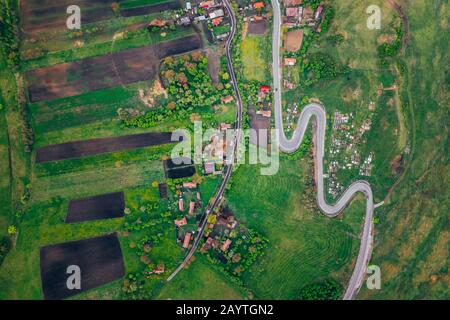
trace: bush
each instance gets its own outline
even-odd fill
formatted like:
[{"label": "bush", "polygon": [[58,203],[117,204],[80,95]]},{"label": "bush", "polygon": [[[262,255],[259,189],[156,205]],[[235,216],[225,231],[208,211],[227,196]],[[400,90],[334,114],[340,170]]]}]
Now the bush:
[{"label": "bush", "polygon": [[307,286],[301,289],[299,296],[299,300],[338,300],[342,293],[342,287],[335,281],[331,279],[328,279],[319,283],[315,283]]}]

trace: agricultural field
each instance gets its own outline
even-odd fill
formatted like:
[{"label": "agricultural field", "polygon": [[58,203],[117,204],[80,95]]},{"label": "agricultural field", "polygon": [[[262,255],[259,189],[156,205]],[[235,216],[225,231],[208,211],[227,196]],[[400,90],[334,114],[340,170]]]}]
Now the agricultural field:
[{"label": "agricultural field", "polygon": [[[367,200],[359,193],[336,218],[328,218],[317,208],[312,123],[298,151],[281,155],[276,175],[261,175],[262,165],[236,164],[229,181],[225,165],[212,163],[176,164],[184,155],[172,154],[175,144],[170,135],[180,128],[192,134],[195,122],[201,121],[202,129],[217,129],[216,135],[202,140],[202,152],[224,159],[220,149],[232,147],[216,137],[237,125],[236,112],[243,111],[242,128],[262,129],[274,127],[274,91],[282,93],[282,113],[287,137],[294,132],[301,110],[312,101],[325,106],[327,123],[324,166],[325,198],[333,204],[350,184],[360,179],[370,183],[377,206],[373,217],[374,243],[370,263],[381,268],[381,290],[370,290],[363,285],[356,299],[449,299],[448,254],[449,233],[447,212],[449,207],[448,110],[448,5],[447,1],[370,0],[382,9],[381,30],[367,28],[367,0],[302,0],[307,10],[297,10],[295,0],[282,0],[281,60],[282,87],[275,91],[272,76],[272,25],[274,17],[269,1],[231,0],[236,18],[236,32],[230,48],[226,37],[232,30],[231,19],[223,3],[189,3],[197,10],[188,10],[184,0],[26,0],[0,0],[0,300],[12,299],[199,300],[214,299],[237,300],[341,299],[354,269],[360,245]],[[65,290],[66,264],[78,264],[87,272],[86,287],[76,292]],[[79,5],[82,11],[81,30],[66,29],[68,5]],[[275,142],[270,139],[244,141],[272,148]],[[228,67],[229,50],[234,70]],[[236,85],[243,101],[236,98]]]},{"label": "agricultural field", "polygon": [[228,278],[223,276],[220,271],[214,269],[209,262],[202,257],[200,257],[194,260],[191,265],[172,282],[163,287],[157,296],[157,299],[170,299],[174,300],[179,299],[202,300],[212,299],[235,300],[246,299],[246,293],[238,286],[231,283]]},{"label": "agricultural field", "polygon": [[241,41],[241,52],[244,76],[246,80],[250,81],[254,80],[258,81],[263,82],[268,79],[269,75],[266,66],[269,60],[268,51],[267,52],[268,44],[268,40],[267,36],[261,35],[248,35]]},{"label": "agricultural field", "polygon": [[263,257],[249,270],[240,276],[244,284],[258,299],[298,299],[301,287],[333,276],[344,288],[351,272],[352,263],[359,246],[358,236],[362,221],[364,204],[361,200],[356,201],[341,217],[331,220],[305,207],[304,202],[306,190],[304,186],[309,170],[308,162],[304,160],[293,161],[285,159],[280,162],[280,171],[276,176],[259,176],[259,168],[244,166],[238,169],[232,181],[232,188],[227,197],[230,206],[244,223],[269,239],[269,247]]}]

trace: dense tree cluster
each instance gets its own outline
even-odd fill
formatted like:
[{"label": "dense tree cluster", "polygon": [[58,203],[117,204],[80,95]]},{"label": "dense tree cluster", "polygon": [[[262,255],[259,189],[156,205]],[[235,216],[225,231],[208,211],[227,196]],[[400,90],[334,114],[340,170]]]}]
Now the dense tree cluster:
[{"label": "dense tree cluster", "polygon": [[210,107],[221,102],[222,97],[232,94],[232,88],[229,82],[229,76],[227,72],[219,71],[219,82],[214,85],[207,72],[208,60],[204,55],[199,52],[195,52],[191,54],[176,58],[168,57],[164,60],[161,75],[162,80],[169,94],[168,102],[165,107],[149,111],[145,115],[125,120],[126,125],[132,127],[149,128],[163,121],[188,119],[195,112],[201,113],[202,120],[206,120],[211,118],[211,112]]},{"label": "dense tree cluster", "polygon": [[20,60],[19,45],[18,41],[19,37],[18,22],[17,10],[15,1],[5,0],[0,2],[0,40],[5,51],[7,58],[8,65],[15,68],[19,66]]},{"label": "dense tree cluster", "polygon": [[184,108],[193,107],[208,107],[219,102],[221,97],[225,94],[229,94],[231,87],[229,83],[229,74],[221,72],[220,77],[221,82],[216,85],[213,84],[211,79],[207,72],[208,60],[205,56],[198,52],[177,58],[166,58],[164,62],[164,67],[161,73],[163,80],[165,86],[168,90],[170,97],[169,99]]},{"label": "dense tree cluster", "polygon": [[381,44],[378,48],[378,55],[382,60],[386,57],[391,57],[396,56],[399,52],[401,48],[403,36],[403,32],[402,25],[400,25],[400,26],[396,28],[396,38],[394,42],[392,43],[385,43]]},{"label": "dense tree cluster", "polygon": [[333,79],[339,75],[348,73],[349,70],[348,67],[343,66],[336,62],[330,55],[323,53],[316,53],[310,55],[307,62],[304,67],[306,78],[302,80],[304,86],[309,86],[323,79]]},{"label": "dense tree cluster", "polygon": [[322,282],[309,285],[301,289],[299,296],[299,300],[338,300],[342,293],[342,289],[340,285],[333,280],[328,279]]}]

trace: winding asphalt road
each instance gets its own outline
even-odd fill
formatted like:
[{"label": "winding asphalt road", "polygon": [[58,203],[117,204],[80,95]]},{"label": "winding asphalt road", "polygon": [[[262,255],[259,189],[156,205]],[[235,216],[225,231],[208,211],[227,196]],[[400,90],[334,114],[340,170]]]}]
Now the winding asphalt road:
[{"label": "winding asphalt road", "polygon": [[316,149],[315,166],[315,170],[317,185],[317,203],[322,212],[329,217],[335,217],[347,206],[356,193],[360,192],[364,194],[367,201],[366,212],[361,240],[360,248],[355,267],[343,298],[345,300],[353,299],[356,295],[363,282],[371,255],[373,239],[372,233],[373,225],[372,220],[374,209],[374,205],[372,191],[370,185],[365,181],[356,181],[350,185],[339,199],[334,205],[329,205],[324,198],[323,164],[326,124],[326,113],[324,107],[318,104],[310,104],[304,107],[298,120],[297,127],[291,139],[287,138],[284,132],[282,115],[280,61],[280,41],[281,15],[278,0],[271,0],[273,9],[273,44],[272,49],[273,63],[272,67],[273,71],[275,115],[275,126],[279,133],[279,140],[280,150],[287,153],[295,152],[299,148],[302,141],[309,122],[313,116],[316,120],[314,127],[315,133],[315,139],[314,144]]},{"label": "winding asphalt road", "polygon": [[[372,191],[370,185],[365,181],[357,181],[350,185],[334,205],[328,205],[324,197],[323,170],[323,163],[326,123],[326,113],[324,107],[318,104],[309,104],[301,111],[296,130],[291,139],[286,138],[283,127],[281,96],[280,53],[280,43],[281,15],[278,0],[271,0],[273,9],[273,45],[272,49],[273,63],[272,67],[273,71],[275,115],[275,126],[279,133],[278,137],[281,151],[288,153],[295,152],[300,146],[309,122],[312,117],[316,118],[315,127],[314,143],[316,150],[315,167],[317,186],[317,199],[318,205],[322,212],[329,217],[335,217],[345,209],[356,193],[360,192],[364,194],[367,201],[363,232],[361,238],[360,248],[355,267],[343,298],[345,300],[353,299],[361,287],[371,255],[373,238],[372,233],[373,225],[372,220],[374,208]],[[200,225],[192,246],[184,260],[179,266],[169,277],[166,281],[171,281],[188,263],[197,249],[204,232],[209,214],[215,209],[220,202],[232,172],[239,139],[242,131],[238,129],[235,138],[232,159],[225,168],[224,178],[211,204],[206,208],[204,217]],[[225,46],[226,50],[227,65],[231,78],[232,83],[237,99],[237,112],[235,128],[242,129],[242,101],[231,58],[231,46],[236,30],[236,19],[228,0],[223,0],[231,20],[231,30]]]},{"label": "winding asphalt road", "polygon": [[237,98],[237,112],[235,125],[236,133],[233,144],[233,151],[230,159],[228,159],[227,164],[224,169],[224,177],[220,186],[214,198],[213,202],[209,204],[205,211],[205,214],[202,221],[199,226],[198,231],[191,248],[183,261],[172,274],[168,277],[167,281],[170,281],[187,265],[197,249],[203,236],[209,214],[217,207],[221,200],[224,192],[233,170],[233,166],[237,151],[238,142],[241,138],[242,118],[243,109],[242,104],[242,99],[239,91],[231,57],[231,46],[236,30],[236,17],[228,1],[229,0],[223,0],[231,20],[231,24],[230,33],[225,45],[226,52],[227,66],[231,78],[231,82]]}]

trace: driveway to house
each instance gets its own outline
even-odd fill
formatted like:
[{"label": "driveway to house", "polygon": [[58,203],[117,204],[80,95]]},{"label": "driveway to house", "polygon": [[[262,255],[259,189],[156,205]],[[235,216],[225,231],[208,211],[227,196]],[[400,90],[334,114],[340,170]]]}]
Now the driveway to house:
[{"label": "driveway to house", "polygon": [[273,24],[272,51],[273,63],[272,68],[273,74],[275,117],[275,126],[278,132],[280,150],[287,153],[295,152],[299,148],[302,141],[309,122],[312,117],[315,117],[314,129],[315,163],[315,170],[317,186],[317,202],[320,209],[323,213],[329,217],[334,217],[341,213],[350,202],[356,193],[360,192],[364,194],[367,201],[365,218],[360,247],[355,267],[352,275],[343,297],[344,300],[349,300],[354,298],[358,292],[363,282],[371,255],[372,249],[373,237],[372,233],[373,225],[372,221],[374,209],[373,196],[370,185],[365,181],[356,181],[349,186],[335,204],[331,205],[327,203],[324,197],[323,168],[323,163],[326,123],[326,113],[324,107],[315,103],[309,104],[303,108],[297,123],[297,127],[291,139],[286,138],[283,127],[281,95],[280,33],[281,25],[281,14],[278,0],[271,0],[273,9]]}]

